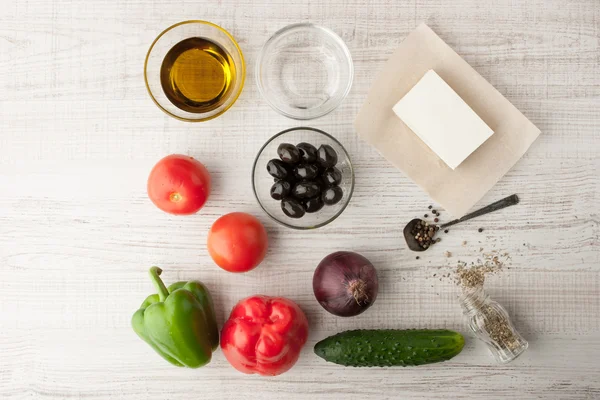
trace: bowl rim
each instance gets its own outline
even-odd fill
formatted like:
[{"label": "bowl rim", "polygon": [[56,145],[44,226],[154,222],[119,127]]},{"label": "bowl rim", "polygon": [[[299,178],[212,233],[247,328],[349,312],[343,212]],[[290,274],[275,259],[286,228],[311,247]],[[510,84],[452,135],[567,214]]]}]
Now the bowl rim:
[{"label": "bowl rim", "polygon": [[[233,106],[241,94],[244,88],[246,73],[246,64],[243,53],[239,45],[233,36],[226,30],[217,24],[203,20],[185,20],[172,25],[165,29],[155,38],[147,52],[144,63],[144,80],[146,88],[151,98],[155,105],[168,115],[180,121],[193,122],[203,122],[208,121],[222,115]],[[211,116],[197,119],[193,119],[179,116],[172,113],[163,107],[156,99],[151,90],[148,82],[147,69],[149,58],[152,51],[158,40],[168,32],[184,24],[194,24],[207,25],[215,28],[223,33],[231,40],[239,55],[241,60],[241,82],[240,87],[237,93],[235,93],[231,103],[219,112]]]},{"label": "bowl rim", "polygon": [[[257,154],[254,161],[251,174],[252,188],[255,197],[262,210],[272,219],[282,225],[293,229],[302,230],[308,230],[320,228],[332,222],[340,216],[347,207],[350,202],[354,192],[355,180],[354,168],[350,156],[344,146],[334,137],[326,132],[316,128],[300,126],[286,129],[276,134],[266,141],[260,149]],[[305,227],[292,225],[281,220],[270,213],[263,205],[258,195],[255,180],[255,176],[258,160],[266,147],[277,138],[289,132],[296,131],[298,130],[307,130],[322,134],[338,144],[345,154],[349,164],[351,179],[350,186],[350,190],[348,194],[348,198],[337,213],[327,220],[314,226],[309,226]]]},{"label": "bowl rim", "polygon": [[[354,76],[354,65],[351,53],[343,39],[332,30],[326,27],[307,22],[303,23],[296,23],[288,25],[276,31],[263,45],[260,50],[255,63],[255,70],[254,75],[257,86],[262,98],[266,100],[270,107],[282,115],[295,120],[309,120],[319,118],[328,114],[335,110],[343,101],[349,93],[352,87]],[[261,82],[261,65],[268,48],[273,42],[277,38],[287,33],[297,29],[304,29],[315,30],[323,32],[329,37],[341,48],[347,59],[349,66],[349,79],[343,94],[339,101],[332,107],[312,116],[302,116],[286,112],[277,106],[267,95]]]}]

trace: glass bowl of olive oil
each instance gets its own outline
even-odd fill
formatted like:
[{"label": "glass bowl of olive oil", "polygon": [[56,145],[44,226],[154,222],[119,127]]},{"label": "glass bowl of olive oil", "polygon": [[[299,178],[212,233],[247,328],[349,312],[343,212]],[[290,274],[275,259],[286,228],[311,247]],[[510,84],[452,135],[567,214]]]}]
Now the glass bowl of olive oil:
[{"label": "glass bowl of olive oil", "polygon": [[235,103],[243,88],[245,77],[245,63],[241,49],[231,34],[217,25],[206,21],[191,20],[178,23],[164,30],[152,43],[145,60],[144,75],[146,86],[152,99],[159,108],[172,117],[189,122],[198,122],[210,120],[224,113]]}]

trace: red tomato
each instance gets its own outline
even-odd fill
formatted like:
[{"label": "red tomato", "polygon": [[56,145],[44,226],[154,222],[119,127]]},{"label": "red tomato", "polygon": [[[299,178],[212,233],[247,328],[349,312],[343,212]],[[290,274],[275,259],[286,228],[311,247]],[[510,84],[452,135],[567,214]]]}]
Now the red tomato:
[{"label": "red tomato", "polygon": [[239,302],[233,309],[221,332],[220,345],[225,356],[232,366],[243,373],[271,376],[279,375],[288,370],[295,364],[299,357],[300,352],[307,340],[308,334],[308,323],[304,312],[291,300],[280,297],[273,297],[257,295],[245,299]]},{"label": "red tomato", "polygon": [[209,231],[207,244],[209,253],[216,264],[225,270],[232,272],[246,272],[258,266],[265,256],[267,251],[268,243],[267,233],[260,221],[250,214],[239,212],[234,212],[223,216],[216,220]]},{"label": "red tomato", "polygon": [[172,214],[192,214],[200,210],[205,203],[209,195],[211,185],[210,176],[203,164],[191,157],[183,155],[174,154],[161,159],[154,167],[149,176],[147,186],[148,195],[151,200],[159,209]]}]

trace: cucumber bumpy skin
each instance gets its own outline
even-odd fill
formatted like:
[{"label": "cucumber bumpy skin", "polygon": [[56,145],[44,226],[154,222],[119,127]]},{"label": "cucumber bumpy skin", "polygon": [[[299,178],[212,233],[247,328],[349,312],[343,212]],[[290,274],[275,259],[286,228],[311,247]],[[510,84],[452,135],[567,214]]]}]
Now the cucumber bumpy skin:
[{"label": "cucumber bumpy skin", "polygon": [[314,348],[315,354],[327,361],[346,366],[362,367],[411,366],[434,363],[448,360],[460,353],[464,345],[464,338],[460,333],[449,330],[433,330],[421,329],[401,330],[354,330],[342,332],[327,338],[317,343]]}]

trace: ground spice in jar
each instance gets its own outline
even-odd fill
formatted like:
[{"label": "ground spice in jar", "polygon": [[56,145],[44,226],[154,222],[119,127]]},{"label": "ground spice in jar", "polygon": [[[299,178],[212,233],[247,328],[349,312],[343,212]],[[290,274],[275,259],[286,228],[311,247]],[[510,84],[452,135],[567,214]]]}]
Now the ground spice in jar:
[{"label": "ground spice in jar", "polygon": [[[492,252],[483,254],[484,258],[478,260],[469,267],[463,262],[459,262],[455,275],[456,283],[462,288],[461,304],[469,318],[469,323],[472,330],[485,341],[497,360],[504,362],[510,361],[527,349],[528,344],[514,328],[506,311],[496,302],[490,299],[483,289],[486,275],[498,273],[510,259],[509,253],[496,251]],[[493,341],[494,345],[488,343],[489,338]]]},{"label": "ground spice in jar", "polygon": [[488,333],[491,339],[495,342],[502,348],[506,348],[512,350],[514,350],[521,345],[520,341],[514,331],[508,318],[501,312],[493,307],[485,304],[481,309],[482,315],[485,317],[484,320],[485,329]]}]

